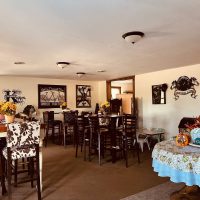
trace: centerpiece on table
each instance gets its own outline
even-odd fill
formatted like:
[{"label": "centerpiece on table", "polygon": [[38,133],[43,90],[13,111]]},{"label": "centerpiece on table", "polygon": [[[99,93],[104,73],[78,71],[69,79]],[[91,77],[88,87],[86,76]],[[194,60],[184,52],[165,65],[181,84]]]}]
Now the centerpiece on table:
[{"label": "centerpiece on table", "polygon": [[60,106],[62,110],[68,109],[67,108],[67,102],[62,102]]},{"label": "centerpiece on table", "polygon": [[5,117],[5,121],[8,123],[12,123],[14,120],[16,112],[17,107],[15,103],[13,102],[1,102],[0,105],[0,113],[4,115]]},{"label": "centerpiece on table", "polygon": [[110,111],[110,103],[107,101],[105,101],[105,102],[101,104],[100,108],[100,112],[105,115],[109,113]]}]

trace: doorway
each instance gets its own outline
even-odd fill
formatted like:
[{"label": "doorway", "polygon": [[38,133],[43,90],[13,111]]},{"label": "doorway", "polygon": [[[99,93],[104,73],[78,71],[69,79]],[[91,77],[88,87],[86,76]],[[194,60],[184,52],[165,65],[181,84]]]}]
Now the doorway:
[{"label": "doorway", "polygon": [[123,113],[130,114],[135,114],[135,76],[128,76],[130,77],[125,77],[117,79],[108,80],[107,83],[107,100],[116,99],[114,98],[122,99],[122,109]]}]

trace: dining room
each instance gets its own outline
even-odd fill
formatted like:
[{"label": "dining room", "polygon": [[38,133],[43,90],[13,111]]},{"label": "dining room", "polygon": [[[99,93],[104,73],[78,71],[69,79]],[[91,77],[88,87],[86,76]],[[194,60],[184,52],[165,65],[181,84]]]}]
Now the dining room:
[{"label": "dining room", "polygon": [[[200,156],[198,122],[200,99],[200,62],[198,53],[200,49],[198,44],[199,14],[198,9],[200,5],[197,0],[191,2],[169,1],[161,2],[157,0],[135,2],[126,2],[119,0],[115,2],[96,1],[88,0],[84,3],[80,1],[48,1],[44,2],[24,1],[17,3],[13,1],[2,2],[0,10],[0,45],[2,50],[0,54],[0,172],[0,199],[12,199],[16,200],[27,199],[58,199],[95,200],[106,199],[111,200],[122,199],[129,200],[144,199],[156,200],[161,198],[175,200],[186,198],[195,200],[199,198],[199,178],[198,161],[192,160],[193,156],[198,160]],[[176,155],[184,156],[184,167],[180,168],[179,161],[169,162],[170,156],[165,160],[163,156]],[[11,150],[22,149],[16,146],[23,141],[24,147],[30,146],[31,152],[25,154],[18,152],[13,155]],[[113,111],[113,99],[121,102],[118,110]],[[7,120],[7,104],[14,118],[10,121]],[[19,134],[18,142],[11,142],[12,133]],[[26,175],[30,178],[29,183],[18,184]],[[183,123],[184,129],[179,127],[181,119],[192,119]],[[160,195],[155,195],[156,191],[160,191]],[[18,158],[23,163],[18,165]],[[126,100],[130,106],[126,107]],[[171,175],[179,173],[177,177]],[[45,114],[49,115],[46,120]],[[24,173],[18,172],[22,169]]]}]

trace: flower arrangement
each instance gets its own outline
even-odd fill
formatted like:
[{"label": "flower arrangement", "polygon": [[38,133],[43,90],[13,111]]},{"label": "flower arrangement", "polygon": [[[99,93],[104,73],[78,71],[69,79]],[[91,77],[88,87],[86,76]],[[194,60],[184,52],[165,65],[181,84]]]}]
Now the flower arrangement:
[{"label": "flower arrangement", "polygon": [[110,108],[110,103],[107,101],[105,101],[105,102],[101,104],[100,109],[100,111],[105,112],[109,112]]},{"label": "flower arrangement", "polygon": [[0,113],[4,115],[15,115],[16,113],[16,111],[17,107],[15,103],[11,102],[1,102],[0,105]]},{"label": "flower arrangement", "polygon": [[60,106],[62,109],[66,109],[67,107],[67,102],[63,102]]}]

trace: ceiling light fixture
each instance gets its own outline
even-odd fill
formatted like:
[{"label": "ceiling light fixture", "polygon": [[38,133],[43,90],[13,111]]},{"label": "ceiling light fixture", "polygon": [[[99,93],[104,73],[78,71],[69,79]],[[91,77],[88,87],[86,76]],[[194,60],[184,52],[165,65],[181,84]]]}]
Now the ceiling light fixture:
[{"label": "ceiling light fixture", "polygon": [[104,70],[97,70],[99,71],[96,71],[102,73],[107,71]]},{"label": "ceiling light fixture", "polygon": [[68,62],[58,62],[56,63],[58,67],[62,69],[70,65],[70,63]]},{"label": "ceiling light fixture", "polygon": [[21,64],[25,64],[26,63],[21,61],[17,61],[13,63],[19,65]]},{"label": "ceiling light fixture", "polygon": [[128,32],[122,35],[123,38],[128,42],[129,42],[133,44],[139,40],[143,37],[144,37],[145,34],[142,32],[138,31],[134,31],[132,32]]},{"label": "ceiling light fixture", "polygon": [[79,78],[80,78],[86,74],[87,73],[82,72],[78,72],[76,73]]}]

